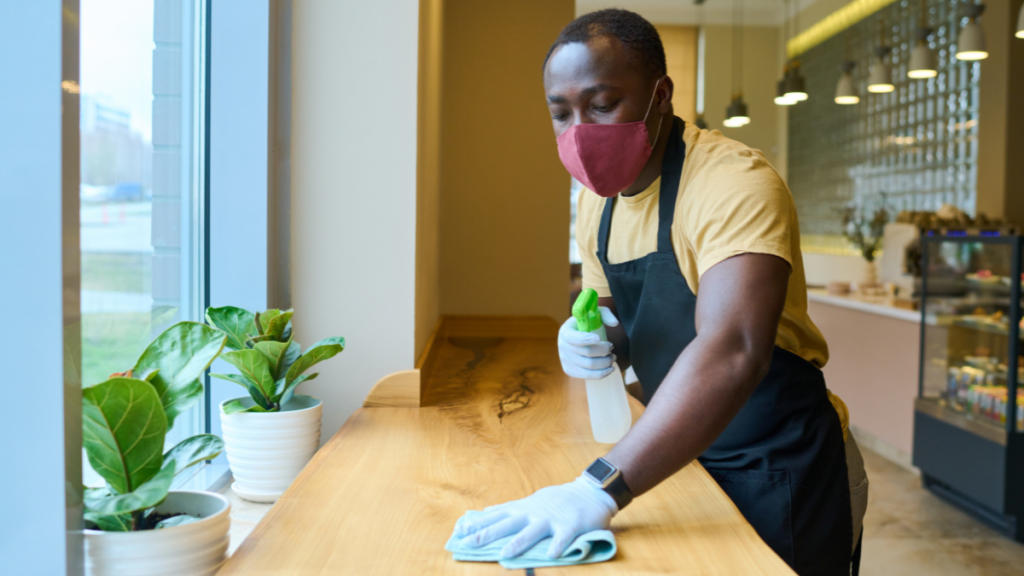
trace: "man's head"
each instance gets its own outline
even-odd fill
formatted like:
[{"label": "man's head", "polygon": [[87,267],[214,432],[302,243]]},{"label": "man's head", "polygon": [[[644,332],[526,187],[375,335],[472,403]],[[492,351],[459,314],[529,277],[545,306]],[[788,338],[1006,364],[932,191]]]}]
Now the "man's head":
[{"label": "man's head", "polygon": [[607,9],[583,15],[566,26],[555,41],[544,62],[544,84],[556,137],[577,123],[620,123],[647,120],[649,131],[654,134],[659,121],[667,114],[671,117],[672,81],[667,78],[664,48],[654,26],[637,14],[622,9]]}]

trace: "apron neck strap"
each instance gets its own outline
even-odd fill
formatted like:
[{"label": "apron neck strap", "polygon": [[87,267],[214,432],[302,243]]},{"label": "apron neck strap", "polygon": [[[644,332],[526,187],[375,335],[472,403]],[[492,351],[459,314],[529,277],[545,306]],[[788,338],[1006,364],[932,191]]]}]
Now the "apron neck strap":
[{"label": "apron neck strap", "polygon": [[[657,251],[672,253],[671,232],[683,163],[685,159],[686,147],[683,138],[685,123],[680,118],[674,118],[662,165],[662,170],[659,194],[659,221]],[[607,261],[607,244],[610,228],[613,207],[616,197],[606,198],[598,233],[598,255],[600,260]]]}]

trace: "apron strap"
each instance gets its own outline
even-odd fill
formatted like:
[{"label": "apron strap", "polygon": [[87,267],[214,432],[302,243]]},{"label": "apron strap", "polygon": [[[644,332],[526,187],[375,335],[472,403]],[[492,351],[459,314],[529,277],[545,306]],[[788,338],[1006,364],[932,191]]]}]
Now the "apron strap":
[{"label": "apron strap", "polygon": [[[671,241],[671,226],[673,222],[682,168],[685,157],[686,148],[683,136],[685,125],[684,121],[678,118],[674,118],[663,162],[659,196],[659,224],[657,244],[657,252],[673,253]],[[597,254],[600,261],[607,262],[607,245],[615,196],[606,199],[599,226]]]},{"label": "apron strap", "polygon": [[671,229],[673,223],[683,164],[685,159],[686,147],[683,135],[685,125],[684,121],[674,117],[673,126],[664,156],[659,195],[659,224],[657,246],[658,252],[672,254]]}]

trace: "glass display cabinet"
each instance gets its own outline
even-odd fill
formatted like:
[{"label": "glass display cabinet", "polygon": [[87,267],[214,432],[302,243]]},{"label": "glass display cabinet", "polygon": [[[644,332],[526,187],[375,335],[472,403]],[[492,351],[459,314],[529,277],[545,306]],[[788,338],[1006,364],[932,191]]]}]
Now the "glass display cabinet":
[{"label": "glass display cabinet", "polygon": [[922,276],[922,311],[919,389],[914,418],[913,464],[921,470],[924,487],[979,517],[1018,541],[1024,541],[1024,410],[1017,407],[1024,402],[1024,391],[1017,386],[1024,377],[1021,341],[1021,310],[1022,236],[1002,236],[993,231],[987,236],[968,236],[958,231],[930,231],[921,236]]}]

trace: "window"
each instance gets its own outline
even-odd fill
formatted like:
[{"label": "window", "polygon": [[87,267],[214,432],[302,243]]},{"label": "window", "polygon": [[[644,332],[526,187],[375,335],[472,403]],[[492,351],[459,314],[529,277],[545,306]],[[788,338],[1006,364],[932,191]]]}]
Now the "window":
[{"label": "window", "polygon": [[[203,109],[201,0],[81,0],[80,11],[81,184],[80,195],[82,354],[83,385],[90,386],[131,367],[148,342],[170,325],[181,320],[202,320],[204,276],[201,271],[204,237],[202,198]],[[186,437],[204,431],[204,406],[199,405],[179,417],[167,437],[168,448]],[[102,485],[102,481],[85,462],[85,485]]]}]

